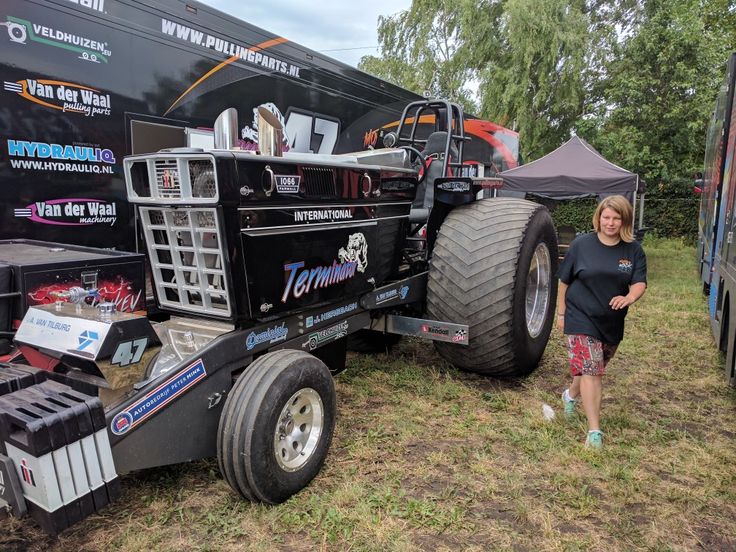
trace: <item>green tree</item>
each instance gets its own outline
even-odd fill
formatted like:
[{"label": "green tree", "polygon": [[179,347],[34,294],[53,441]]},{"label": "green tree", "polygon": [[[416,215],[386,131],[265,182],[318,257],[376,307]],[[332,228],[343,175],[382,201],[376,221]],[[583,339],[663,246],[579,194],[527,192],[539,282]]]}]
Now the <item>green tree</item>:
[{"label": "green tree", "polygon": [[444,0],[415,0],[409,9],[388,17],[379,17],[378,37],[380,45],[380,57],[366,56],[361,59],[359,68],[418,93],[452,100],[462,104],[466,110],[474,111],[476,106],[473,100],[473,93],[468,84],[473,78],[464,53],[464,45],[460,37],[464,16],[463,9],[472,4],[466,0],[455,2]]},{"label": "green tree", "polygon": [[717,88],[721,80],[729,46],[727,35],[721,27],[706,27],[700,0],[646,0],[638,6],[632,33],[623,40],[619,55],[607,63],[605,78],[599,84],[601,100],[578,124],[578,128],[607,158],[637,173],[651,184],[689,175],[702,167],[705,131],[712,109]]},{"label": "green tree", "polygon": [[413,90],[459,101],[471,112],[519,131],[524,159],[533,160],[561,145],[574,131],[587,139],[612,161],[638,173],[651,184],[691,174],[702,166],[705,131],[729,51],[736,47],[736,0],[456,0],[414,0],[410,9],[379,21],[380,57],[363,58],[361,68]]},{"label": "green tree", "polygon": [[364,57],[360,65],[362,69],[420,93],[424,92],[458,101],[471,111],[477,108],[477,114],[513,128],[522,134],[523,154],[528,158],[538,157],[559,145],[581,112],[584,98],[584,73],[588,39],[588,21],[583,0],[463,0],[452,2],[445,0],[414,0],[410,9],[394,16],[380,19],[378,34],[381,48],[381,57]]},{"label": "green tree", "polygon": [[475,57],[481,72],[481,115],[518,130],[522,137],[522,147],[527,158],[536,158],[559,146],[569,135],[571,128],[581,114],[584,100],[586,57],[589,41],[589,18],[583,10],[582,2],[571,2],[567,0],[507,0],[499,29],[500,45],[495,55],[479,45],[481,53]]}]

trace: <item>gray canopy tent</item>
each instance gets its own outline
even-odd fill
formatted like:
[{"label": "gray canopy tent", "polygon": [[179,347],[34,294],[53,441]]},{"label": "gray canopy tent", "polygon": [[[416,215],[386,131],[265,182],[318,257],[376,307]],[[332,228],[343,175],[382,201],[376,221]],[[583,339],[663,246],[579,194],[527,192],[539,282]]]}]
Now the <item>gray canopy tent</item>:
[{"label": "gray canopy tent", "polygon": [[[639,179],[638,175],[622,168],[608,161],[583,139],[573,136],[570,140],[552,152],[541,158],[532,162],[503,172],[499,174],[503,181],[500,196],[506,191],[531,194],[555,200],[575,199],[594,196],[599,200],[606,196],[618,194],[627,197],[636,208],[637,194],[644,194],[644,182]],[[642,211],[640,207],[638,227],[642,227]]]}]

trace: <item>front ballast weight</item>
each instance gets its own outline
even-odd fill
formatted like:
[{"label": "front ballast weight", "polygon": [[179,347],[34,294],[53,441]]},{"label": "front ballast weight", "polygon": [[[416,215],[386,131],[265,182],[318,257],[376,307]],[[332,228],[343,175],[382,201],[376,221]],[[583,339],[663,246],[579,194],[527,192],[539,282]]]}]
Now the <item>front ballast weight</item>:
[{"label": "front ballast weight", "polygon": [[[1,365],[0,376],[14,382],[0,388],[0,464],[13,495],[0,503],[15,516],[27,512],[52,534],[96,511],[115,496],[119,476],[136,470],[216,456],[222,475],[235,492],[248,499],[273,504],[282,502],[311,482],[324,463],[334,430],[336,401],[333,376],[345,368],[348,340],[374,350],[385,349],[406,334],[434,340],[441,355],[460,368],[487,374],[523,374],[534,368],[548,337],[555,294],[556,245],[547,211],[528,202],[475,199],[495,181],[472,176],[462,163],[462,141],[462,125],[462,110],[446,102],[425,102],[404,112],[397,140],[408,149],[389,149],[335,156],[296,154],[269,156],[233,150],[174,150],[125,158],[124,166],[129,200],[135,205],[146,245],[157,307],[171,318],[158,324],[134,313],[103,312],[84,303],[60,302],[28,309],[15,338],[28,359],[43,359],[46,369],[17,379],[18,367]],[[19,406],[38,415],[24,420],[43,447],[16,454],[12,439]],[[415,124],[407,137],[401,134],[407,119],[424,120],[422,109],[434,112],[437,132],[422,140]],[[85,411],[90,417],[84,431],[38,433],[34,427],[55,428]],[[441,164],[421,178],[408,153],[412,148]],[[84,480],[74,474],[71,458],[78,451],[99,470]],[[30,400],[51,392],[64,394],[63,406],[48,411]],[[26,466],[45,481],[41,497],[23,474]],[[61,458],[52,472],[35,463],[50,454]],[[442,145],[440,154],[428,151],[433,143]]]}]

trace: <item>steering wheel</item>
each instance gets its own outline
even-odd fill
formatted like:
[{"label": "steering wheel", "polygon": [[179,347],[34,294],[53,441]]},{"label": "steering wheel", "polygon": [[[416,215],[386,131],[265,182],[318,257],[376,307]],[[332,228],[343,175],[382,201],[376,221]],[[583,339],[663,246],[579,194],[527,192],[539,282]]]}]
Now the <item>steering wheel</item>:
[{"label": "steering wheel", "polygon": [[[418,172],[419,176],[417,184],[421,184],[425,179],[428,171],[427,170],[426,158],[418,149],[412,146],[407,145],[403,145],[399,148],[406,150],[410,153],[410,162],[416,163],[416,161],[420,161],[420,169]],[[415,155],[413,162],[411,154]]]}]

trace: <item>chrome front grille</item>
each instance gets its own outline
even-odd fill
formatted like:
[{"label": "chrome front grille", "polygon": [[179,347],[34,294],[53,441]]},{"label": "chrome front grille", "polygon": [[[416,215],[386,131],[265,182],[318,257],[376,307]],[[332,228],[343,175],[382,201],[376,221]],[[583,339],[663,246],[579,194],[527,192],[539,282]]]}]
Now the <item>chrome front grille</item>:
[{"label": "chrome front grille", "polygon": [[203,198],[214,198],[217,194],[217,190],[214,173],[214,168],[211,162],[202,160],[193,160],[188,163],[189,174],[193,196]]},{"label": "chrome front grille", "polygon": [[161,153],[147,156],[134,157],[124,161],[128,199],[133,203],[177,203],[212,204],[217,202],[219,197],[214,158],[205,154],[172,155]]},{"label": "chrome front grille", "polygon": [[185,311],[222,317],[230,317],[232,313],[227,277],[228,271],[216,208],[195,208],[184,210],[165,207],[140,207],[140,213],[151,265],[154,283],[161,307],[169,307]]}]

